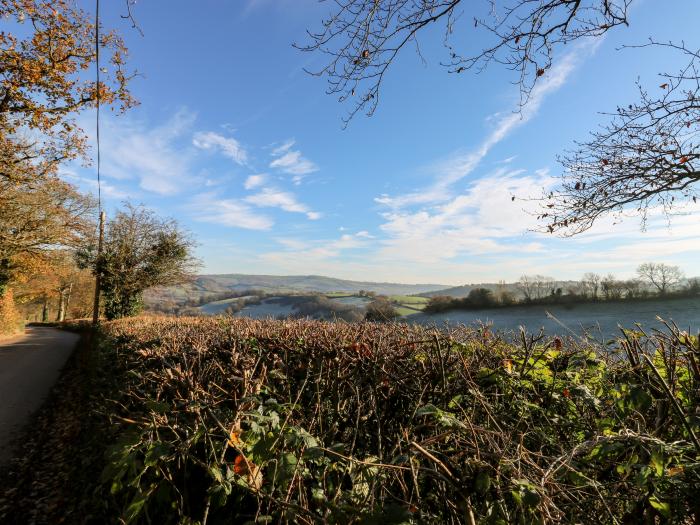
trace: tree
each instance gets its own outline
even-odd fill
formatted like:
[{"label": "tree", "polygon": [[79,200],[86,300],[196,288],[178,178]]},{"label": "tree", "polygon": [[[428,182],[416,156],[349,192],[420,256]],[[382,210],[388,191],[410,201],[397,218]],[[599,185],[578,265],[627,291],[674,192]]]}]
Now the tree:
[{"label": "tree", "polygon": [[94,230],[92,215],[94,211],[94,201],[89,197],[81,194],[72,186],[54,177],[49,177],[29,182],[0,180],[0,261],[0,293],[6,288],[12,280],[20,279],[21,275],[33,274],[35,266],[50,258],[52,251],[61,246],[74,247],[84,244],[85,240]]},{"label": "tree", "polygon": [[601,280],[601,276],[592,272],[588,272],[582,277],[581,282],[581,287],[585,290],[585,294],[589,296],[593,299],[597,299],[598,295],[598,291],[600,286]]},{"label": "tree", "polygon": [[[581,39],[600,37],[615,27],[630,25],[628,15],[632,0],[508,0],[501,2],[468,3],[461,0],[336,0],[334,9],[318,30],[309,32],[309,41],[297,47],[304,51],[321,53],[329,58],[325,65],[312,73],[327,78],[328,92],[353,105],[345,124],[360,110],[372,116],[380,100],[381,86],[391,66],[403,49],[413,43],[420,56],[418,37],[437,21],[444,23],[447,58],[443,63],[449,72],[480,71],[495,62],[514,71],[521,95],[521,106],[526,104],[534,87],[552,65],[556,52],[565,45]],[[668,216],[680,200],[698,202],[693,187],[700,179],[700,73],[700,50],[689,48],[683,43],[662,43],[651,39],[648,44],[627,47],[664,47],[686,57],[686,66],[676,73],[663,73],[659,84],[650,88],[639,85],[639,102],[618,107],[607,124],[560,158],[563,170],[560,183],[542,194],[539,218],[542,230],[567,236],[586,231],[602,216],[621,214],[632,208],[645,224],[649,212],[661,211]],[[471,25],[486,32],[492,40],[483,47],[464,53],[452,46],[454,35],[466,33]],[[473,17],[462,16],[467,5],[472,9]]]},{"label": "tree", "polygon": [[99,275],[105,315],[108,319],[112,319],[135,315],[140,312],[142,305],[142,294],[146,289],[157,286],[166,286],[181,283],[189,279],[198,266],[198,262],[193,256],[194,243],[188,234],[181,230],[176,221],[157,217],[153,212],[143,207],[127,204],[125,208],[107,223],[102,255],[98,257],[94,255],[94,248],[83,254],[83,260],[87,261]]},{"label": "tree", "polygon": [[[328,78],[328,94],[337,95],[341,101],[351,101],[350,119],[360,110],[373,115],[379,101],[381,85],[391,65],[403,49],[414,43],[419,54],[418,37],[429,26],[440,20],[444,25],[447,59],[443,64],[451,74],[474,70],[479,71],[493,62],[504,65],[516,73],[521,92],[521,103],[526,102],[533,87],[551,66],[553,54],[557,48],[581,38],[601,36],[611,29],[628,23],[628,9],[632,0],[590,0],[572,1],[550,0],[513,0],[502,3],[484,2],[474,8],[474,18],[463,17],[460,8],[473,4],[459,0],[423,0],[419,2],[400,0],[336,0],[333,12],[322,22],[319,30],[308,32],[309,42],[296,46],[303,51],[322,53],[328,57],[328,62],[320,69],[311,73]],[[464,53],[452,46],[452,36],[459,31],[466,32],[472,25],[483,30],[492,37],[492,43],[483,48]]]},{"label": "tree", "polygon": [[613,274],[608,274],[602,278],[600,282],[603,293],[606,300],[618,299],[622,297],[624,287],[622,282],[617,280]]},{"label": "tree", "polygon": [[491,290],[484,288],[475,288],[471,290],[470,289],[467,299],[468,304],[475,307],[488,307],[493,305],[495,301]]},{"label": "tree", "polygon": [[95,105],[99,95],[100,103],[107,105],[117,104],[122,111],[136,104],[127,87],[132,76],[124,71],[126,49],[120,36],[114,31],[101,31],[99,46],[104,59],[99,88],[96,80],[87,80],[86,73],[96,59],[95,26],[91,18],[71,0],[0,0],[0,17],[5,27],[0,35],[0,85],[0,179],[29,180],[55,173],[60,162],[84,155],[86,144],[83,131],[77,126],[74,117],[81,109]]},{"label": "tree", "polygon": [[516,284],[517,288],[521,291],[524,297],[526,302],[528,302],[532,300],[536,291],[536,285],[534,281],[532,276],[523,275]]},{"label": "tree", "polygon": [[380,296],[366,306],[365,320],[370,321],[379,321],[381,322],[395,320],[400,315],[386,297]]},{"label": "tree", "polygon": [[57,249],[45,254],[41,267],[35,267],[31,275],[26,275],[17,283],[15,296],[17,303],[21,305],[26,317],[38,318],[36,314],[37,308],[41,310],[41,320],[46,321],[50,320],[50,312],[53,307],[55,314],[54,319],[59,322],[71,317],[86,317],[92,309],[92,300],[94,296],[94,278],[88,270],[79,268],[76,261],[74,251]]},{"label": "tree", "polygon": [[630,299],[639,297],[641,294],[641,281],[638,279],[628,279],[623,282],[623,287],[625,291],[626,298],[630,298]]},{"label": "tree", "polygon": [[698,202],[693,185],[700,180],[700,143],[697,138],[700,126],[700,50],[690,50],[683,45],[651,43],[649,45],[661,46],[683,54],[688,58],[688,62],[678,73],[664,73],[659,85],[648,89],[639,85],[640,98],[638,102],[617,109],[609,123],[593,133],[588,141],[578,144],[578,148],[562,157],[564,172],[560,187],[546,198],[545,212],[540,216],[546,219],[548,230],[570,235],[587,230],[601,217],[607,214],[620,215],[632,206],[640,216],[643,226],[650,211],[660,211],[668,217],[673,209],[682,201]]},{"label": "tree", "polygon": [[637,268],[637,273],[641,279],[645,280],[655,287],[660,294],[664,295],[673,287],[679,284],[683,277],[683,273],[678,266],[674,266],[661,263],[656,263],[651,262],[642,264]]}]

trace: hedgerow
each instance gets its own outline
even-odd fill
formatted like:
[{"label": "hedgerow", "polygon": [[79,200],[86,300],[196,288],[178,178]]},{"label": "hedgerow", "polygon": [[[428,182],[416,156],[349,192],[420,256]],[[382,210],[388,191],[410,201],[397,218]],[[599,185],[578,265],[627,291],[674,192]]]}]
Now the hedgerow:
[{"label": "hedgerow", "polygon": [[700,518],[699,367],[699,340],[670,325],[665,333],[626,332],[616,344],[604,349],[569,339],[519,333],[510,341],[486,328],[442,330],[394,324],[194,318],[142,318],[106,323],[100,350],[108,359],[114,386],[97,408],[113,425],[106,465],[97,494],[104,516],[129,523],[572,523],[696,523]]}]

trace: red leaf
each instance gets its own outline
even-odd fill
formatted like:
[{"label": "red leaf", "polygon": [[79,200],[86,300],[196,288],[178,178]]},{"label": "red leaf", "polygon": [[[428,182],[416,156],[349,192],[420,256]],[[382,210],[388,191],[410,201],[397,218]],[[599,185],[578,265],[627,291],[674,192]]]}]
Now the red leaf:
[{"label": "red leaf", "polygon": [[689,159],[688,156],[682,156],[679,161],[679,164],[683,164],[687,162],[688,162]]}]

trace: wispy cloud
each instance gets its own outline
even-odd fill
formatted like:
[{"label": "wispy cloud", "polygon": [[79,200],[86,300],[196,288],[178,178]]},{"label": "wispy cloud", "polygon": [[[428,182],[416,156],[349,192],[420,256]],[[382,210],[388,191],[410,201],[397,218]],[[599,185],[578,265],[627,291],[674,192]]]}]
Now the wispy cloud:
[{"label": "wispy cloud", "polygon": [[395,209],[382,214],[385,221],[380,228],[386,237],[382,242],[384,246],[378,255],[384,259],[411,261],[429,264],[452,259],[460,255],[492,255],[516,250],[530,252],[541,250],[542,246],[532,236],[524,237],[528,229],[535,226],[534,218],[523,212],[521,203],[512,201],[512,195],[529,195],[552,182],[545,170],[532,175],[525,175],[520,171],[501,168],[471,184],[465,192],[433,208],[409,211]]},{"label": "wispy cloud", "polygon": [[[97,194],[98,187],[97,178],[78,175],[75,171],[61,166],[58,174],[63,180],[79,186],[93,194]],[[100,192],[103,198],[109,198],[117,200],[127,200],[136,196],[134,192],[121,189],[114,185],[106,181],[101,181],[100,188]]]},{"label": "wispy cloud", "polygon": [[259,187],[266,183],[267,177],[265,174],[258,174],[254,175],[250,175],[244,183],[244,188],[247,190],[251,190]]},{"label": "wispy cloud", "polygon": [[239,141],[231,137],[226,137],[215,132],[210,131],[208,132],[199,132],[195,133],[192,143],[196,147],[200,149],[218,151],[238,164],[243,166],[247,164],[248,158],[248,154]]},{"label": "wispy cloud", "polygon": [[299,202],[293,194],[273,188],[264,188],[263,190],[253,195],[246,197],[245,201],[260,207],[268,207],[279,208],[287,212],[302,213],[306,215],[309,220],[316,220],[322,217],[320,213],[312,211],[309,207],[304,204]]},{"label": "wispy cloud", "polygon": [[429,187],[402,195],[395,196],[383,195],[374,199],[379,203],[394,208],[439,202],[451,198],[450,186],[474,172],[492,148],[502,141],[514,130],[530,121],[539,111],[547,96],[562,87],[585,55],[589,55],[597,44],[591,44],[587,46],[580,46],[562,57],[534,88],[529,101],[519,112],[492,115],[489,120],[495,121],[494,127],[477,147],[468,153],[456,154],[446,161],[434,165],[431,170],[436,174],[435,182]]},{"label": "wispy cloud", "polygon": [[305,260],[308,264],[312,265],[343,257],[343,263],[347,263],[348,251],[366,247],[369,241],[364,232],[358,232],[354,234],[344,234],[334,239],[310,240],[303,240],[291,238],[277,238],[277,242],[283,246],[284,250],[269,252],[261,255],[260,259],[268,263],[285,261],[287,265],[299,261]]},{"label": "wispy cloud", "polygon": [[318,171],[318,167],[315,163],[303,156],[299,150],[291,149],[295,146],[295,141],[291,140],[273,150],[271,154],[274,159],[270,162],[269,167],[296,176],[293,180],[295,183],[299,183],[302,177],[311,173]]},{"label": "wispy cloud", "polygon": [[234,227],[253,230],[269,230],[275,222],[270,218],[258,213],[248,205],[240,200],[220,198],[212,193],[204,193],[195,197],[188,206],[195,220],[202,222],[217,224],[229,227]]},{"label": "wispy cloud", "polygon": [[192,154],[185,148],[179,147],[178,143],[190,129],[196,117],[194,113],[184,109],[179,111],[163,124],[155,127],[148,127],[142,122],[122,117],[105,120],[102,129],[102,140],[103,172],[105,176],[120,180],[137,179],[141,188],[147,191],[163,195],[172,195],[182,191],[185,182],[191,179],[189,172]]}]

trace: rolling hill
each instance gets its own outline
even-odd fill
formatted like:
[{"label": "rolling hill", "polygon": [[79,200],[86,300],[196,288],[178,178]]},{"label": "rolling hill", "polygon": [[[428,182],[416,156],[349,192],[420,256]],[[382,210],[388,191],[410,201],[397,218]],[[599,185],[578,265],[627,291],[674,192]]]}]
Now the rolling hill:
[{"label": "rolling hill", "polygon": [[436,291],[449,288],[445,285],[433,284],[417,284],[383,283],[347,280],[316,275],[296,276],[257,275],[237,274],[220,274],[218,275],[200,275],[190,282],[182,285],[151,289],[145,295],[146,303],[168,302],[181,303],[211,294],[230,291],[234,292],[254,289],[270,293],[307,293],[316,292],[320,293],[341,292],[357,293],[361,290],[369,291],[385,295],[416,295],[432,291]]}]

